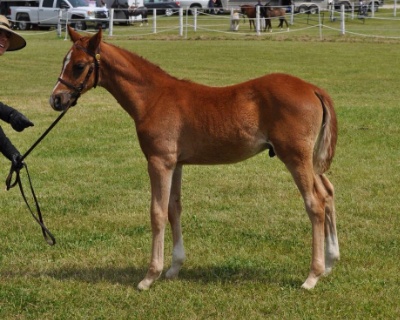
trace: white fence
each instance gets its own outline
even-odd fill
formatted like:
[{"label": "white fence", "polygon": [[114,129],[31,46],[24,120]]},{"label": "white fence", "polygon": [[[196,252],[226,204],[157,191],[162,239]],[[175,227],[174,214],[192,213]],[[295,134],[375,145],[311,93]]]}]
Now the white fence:
[{"label": "white fence", "polygon": [[[109,23],[109,28],[104,32],[109,36],[120,35],[120,29],[115,29],[114,26],[119,23],[130,24],[134,24],[134,27],[127,27],[125,33],[129,32],[131,36],[143,36],[166,33],[185,38],[189,35],[214,32],[240,36],[256,35],[259,36],[270,36],[288,32],[293,33],[307,32],[309,30],[314,29],[313,34],[317,34],[322,39],[326,32],[336,32],[342,35],[349,34],[353,35],[386,37],[394,39],[400,39],[400,19],[396,18],[397,12],[397,0],[395,0],[393,7],[386,7],[385,14],[375,12],[374,8],[369,12],[367,17],[358,15],[358,11],[354,6],[349,10],[346,11],[343,5],[339,11],[333,9],[326,11],[321,11],[315,14],[295,13],[293,6],[290,13],[285,16],[290,26],[290,31],[285,29],[270,33],[264,32],[265,24],[265,20],[262,19],[258,8],[255,23],[256,29],[251,30],[248,26],[248,18],[244,24],[244,17],[240,17],[240,30],[235,30],[231,28],[233,12],[236,8],[230,8],[230,15],[228,10],[225,10],[226,14],[216,15],[207,13],[194,9],[194,14],[190,14],[190,10],[183,8],[178,9],[174,16],[170,17],[162,14],[157,14],[156,9],[149,11],[148,24],[141,28],[137,27],[141,24],[141,17],[125,19],[115,19],[117,9],[111,9],[109,12],[109,18],[103,21]],[[363,33],[362,28],[354,29],[355,24],[368,26],[369,22],[376,20],[388,20],[394,28],[386,35],[382,33],[374,34],[374,30]],[[66,24],[70,23],[75,21],[63,21],[60,17],[57,29],[57,33],[60,37],[65,36],[67,39],[66,28]]]},{"label": "white fence", "polygon": [[[344,35],[348,33],[355,34],[351,29],[347,29],[346,22],[358,21],[363,24],[368,20],[381,19],[392,20],[395,25],[399,26],[400,20],[396,18],[397,12],[397,0],[396,0],[393,6],[393,11],[385,16],[378,17],[373,6],[367,16],[360,16],[357,8],[354,7],[354,2],[351,9],[346,11],[343,5],[340,10],[336,10],[332,7],[329,11],[320,11],[315,14],[305,14],[295,13],[293,5],[290,12],[285,16],[290,26],[290,31],[295,32],[310,28],[317,28],[319,36],[322,38],[324,29],[335,29],[339,34]],[[251,30],[245,31],[246,26],[243,23],[243,15],[241,19],[241,32],[233,31],[231,27],[233,12],[236,8],[229,8],[231,14],[217,15],[208,14],[200,10],[194,9],[194,14],[191,15],[189,10],[182,8],[179,9],[178,14],[177,25],[167,28],[170,31],[174,32],[181,37],[186,37],[189,32],[193,33],[210,32],[222,32],[238,34],[255,34],[259,36],[265,35],[265,19],[261,18],[259,7],[257,7],[257,15],[255,21],[256,30]],[[166,28],[162,26],[162,22],[166,17],[162,15],[157,15],[155,8],[149,16],[149,27],[148,32],[153,34],[166,32]],[[109,36],[114,36],[114,22],[113,17],[115,13],[113,8],[110,11],[110,27],[108,31]],[[394,35],[389,35],[390,38],[396,38],[400,39],[400,29],[396,27],[399,32]],[[337,23],[335,25],[326,23],[326,20]],[[288,30],[284,29],[278,32],[288,32]]]}]

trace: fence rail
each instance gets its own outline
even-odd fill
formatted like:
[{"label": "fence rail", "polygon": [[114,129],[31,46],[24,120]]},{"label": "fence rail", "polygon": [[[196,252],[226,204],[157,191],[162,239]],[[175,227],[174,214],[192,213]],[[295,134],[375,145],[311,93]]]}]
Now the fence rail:
[{"label": "fence rail", "polygon": [[[202,10],[179,8],[173,16],[161,14],[155,9],[150,11],[146,25],[141,17],[131,17],[127,19],[116,19],[118,9],[110,9],[109,18],[104,20],[109,26],[105,34],[111,37],[116,36],[143,37],[160,34],[172,35],[178,37],[185,38],[215,33],[229,35],[235,37],[254,35],[261,37],[281,35],[297,34],[315,36],[323,39],[326,34],[333,34],[396,39],[400,39],[400,18],[396,18],[396,1],[392,7],[387,7],[376,12],[369,12],[368,16],[360,16],[354,6],[348,11],[342,5],[341,10],[320,11],[314,14],[295,13],[293,9],[285,16],[290,26],[290,30],[278,30],[274,27],[273,32],[264,32],[266,19],[261,18],[259,10],[255,20],[256,30],[249,28],[249,20],[242,15],[239,24],[240,28],[232,29],[232,22],[233,12],[238,7],[225,8],[225,14],[211,14]],[[60,18],[56,29],[59,36],[67,38],[66,29],[66,24],[76,22],[72,20],[67,21]],[[122,28],[114,28],[119,24],[129,25],[121,32]],[[277,24],[276,20],[272,20],[272,24]]]},{"label": "fence rail", "polygon": [[[387,10],[383,13],[370,12],[368,16],[360,16],[354,6],[349,10],[346,11],[343,5],[340,10],[319,11],[318,13],[314,14],[294,13],[293,7],[286,17],[290,26],[290,30],[274,30],[274,34],[281,34],[285,32],[299,32],[309,29],[316,29],[320,38],[322,38],[324,33],[324,29],[334,31],[341,35],[350,34],[356,35],[358,34],[363,35],[360,25],[364,25],[365,30],[371,21],[386,20],[391,27],[386,36],[390,38],[400,39],[400,19],[396,17],[396,11],[390,12]],[[142,29],[152,34],[172,32],[181,37],[187,37],[189,33],[213,32],[231,34],[251,34],[261,36],[268,34],[263,31],[265,27],[265,21],[258,12],[255,23],[257,30],[250,30],[244,22],[248,23],[248,19],[242,15],[240,23],[240,31],[235,31],[231,28],[233,12],[238,8],[231,7],[228,14],[217,15],[207,13],[201,10],[193,9],[194,14],[190,14],[191,11],[180,8],[177,13],[178,17],[173,19],[175,24],[170,23],[172,17],[167,17],[164,15],[157,14],[156,9],[152,10],[152,16],[148,17],[149,23],[148,27]],[[110,23],[109,36],[114,36],[114,23]],[[377,29],[376,37],[382,37],[386,35],[381,30]],[[134,20],[128,22],[136,25],[141,22],[140,18]],[[110,22],[115,13],[113,8],[110,12]],[[368,29],[364,35],[373,36]],[[275,23],[274,19],[271,23]]]}]

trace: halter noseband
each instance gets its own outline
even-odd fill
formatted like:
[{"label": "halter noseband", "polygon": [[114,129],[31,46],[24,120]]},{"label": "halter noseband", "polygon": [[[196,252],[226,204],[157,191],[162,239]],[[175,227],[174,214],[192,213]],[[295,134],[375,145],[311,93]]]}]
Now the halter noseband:
[{"label": "halter noseband", "polygon": [[90,66],[90,67],[86,76],[79,86],[76,86],[64,80],[60,77],[57,80],[66,86],[74,90],[74,92],[71,96],[76,99],[72,105],[75,105],[81,94],[83,90],[87,85],[87,84],[94,70],[95,72],[95,77],[94,86],[92,87],[96,88],[98,83],[99,78],[100,58],[100,54],[98,53],[93,53],[87,50],[87,49],[80,45],[74,44],[75,47],[82,50],[83,51],[87,54],[93,57],[94,61]]}]

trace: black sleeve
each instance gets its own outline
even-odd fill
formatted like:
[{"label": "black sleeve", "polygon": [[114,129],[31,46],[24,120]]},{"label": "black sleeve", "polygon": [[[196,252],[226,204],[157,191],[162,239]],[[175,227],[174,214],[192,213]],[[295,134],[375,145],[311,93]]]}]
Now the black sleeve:
[{"label": "black sleeve", "polygon": [[1,102],[0,103],[0,119],[8,123],[9,123],[10,114],[15,110],[13,108],[6,105]]},{"label": "black sleeve", "polygon": [[11,161],[12,161],[12,156],[16,154],[19,154],[19,152],[16,148],[6,136],[4,132],[0,126],[0,152],[7,158]]}]

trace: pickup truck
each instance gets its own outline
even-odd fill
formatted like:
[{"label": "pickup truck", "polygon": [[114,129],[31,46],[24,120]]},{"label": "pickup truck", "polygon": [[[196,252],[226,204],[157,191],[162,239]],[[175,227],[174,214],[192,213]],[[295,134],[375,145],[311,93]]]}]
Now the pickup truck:
[{"label": "pickup truck", "polygon": [[38,27],[48,29],[51,27],[56,27],[60,21],[64,23],[68,21],[73,28],[80,30],[84,30],[89,27],[100,28],[105,29],[109,27],[108,11],[104,8],[96,7],[96,3],[92,1],[88,3],[84,0],[38,0],[28,2],[30,6],[13,6],[9,7],[7,16],[14,26],[21,30],[29,30],[31,27],[36,28]]}]

